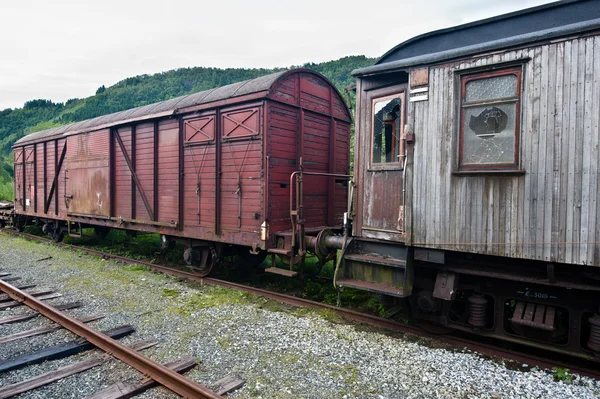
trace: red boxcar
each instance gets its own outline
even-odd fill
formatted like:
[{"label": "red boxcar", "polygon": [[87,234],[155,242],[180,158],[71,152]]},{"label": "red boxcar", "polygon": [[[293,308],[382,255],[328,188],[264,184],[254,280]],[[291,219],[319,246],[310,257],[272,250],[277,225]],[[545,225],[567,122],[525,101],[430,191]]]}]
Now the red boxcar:
[{"label": "red boxcar", "polygon": [[[96,226],[99,232],[112,228],[161,233],[167,239],[179,239],[189,247],[186,256],[191,263],[203,265],[212,263],[224,249],[246,247],[256,254],[275,253],[294,257],[304,246],[304,232],[315,235],[326,227],[340,227],[346,206],[349,157],[350,114],[339,92],[320,74],[303,68],[270,75],[28,135],[14,144],[16,209],[22,223],[35,221],[58,241],[68,230],[85,226]],[[302,168],[304,184],[297,202],[292,173]],[[299,213],[290,209],[300,207]],[[296,220],[292,225],[290,213]]]}]

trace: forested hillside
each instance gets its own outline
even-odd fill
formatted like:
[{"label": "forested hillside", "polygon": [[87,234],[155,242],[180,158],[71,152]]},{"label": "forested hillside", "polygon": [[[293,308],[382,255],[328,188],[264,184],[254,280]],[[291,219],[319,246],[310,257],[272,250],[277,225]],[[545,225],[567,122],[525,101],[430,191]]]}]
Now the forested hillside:
[{"label": "forested hillside", "polygon": [[[196,67],[179,69],[151,75],[143,75],[127,78],[110,87],[101,86],[93,96],[82,99],[72,99],[64,103],[54,103],[50,100],[37,99],[26,102],[22,108],[0,110],[0,199],[14,199],[13,189],[12,146],[15,141],[26,134],[65,124],[165,100],[179,96],[237,82],[280,71],[285,68],[269,69],[227,69]],[[354,81],[350,74],[353,69],[370,65],[376,60],[362,56],[350,56],[336,60],[317,64],[309,63],[301,66],[322,73],[334,83],[340,91]]]}]

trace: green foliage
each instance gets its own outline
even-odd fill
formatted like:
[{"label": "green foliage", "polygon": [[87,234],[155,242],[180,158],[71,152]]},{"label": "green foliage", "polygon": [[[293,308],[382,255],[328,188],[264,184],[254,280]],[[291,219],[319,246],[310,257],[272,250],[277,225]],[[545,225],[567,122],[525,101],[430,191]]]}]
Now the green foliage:
[{"label": "green foliage", "polygon": [[554,379],[557,381],[570,382],[568,383],[572,382],[574,377],[569,373],[569,369],[565,368],[556,367],[552,367],[553,375]]}]

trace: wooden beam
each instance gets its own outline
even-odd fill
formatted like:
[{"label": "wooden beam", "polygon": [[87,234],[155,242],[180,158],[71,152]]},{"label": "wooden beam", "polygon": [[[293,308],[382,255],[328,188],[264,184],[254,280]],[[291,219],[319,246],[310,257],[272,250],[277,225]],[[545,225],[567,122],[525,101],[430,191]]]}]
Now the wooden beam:
[{"label": "wooden beam", "polygon": [[[56,323],[53,323],[47,326],[28,330],[0,337],[0,344],[13,341],[24,338],[40,335],[48,333],[62,329],[62,327]],[[91,316],[86,316],[79,319],[78,320],[83,323],[87,323],[93,321],[103,318],[105,316],[93,315]]]},{"label": "wooden beam", "polygon": [[[29,314],[26,314],[0,318],[0,325],[6,324],[10,324],[28,320],[38,317],[41,314],[37,313],[33,313]],[[76,308],[82,306],[81,302],[72,302],[64,304],[55,306],[56,310],[64,310]]]},{"label": "wooden beam", "polygon": [[[9,301],[11,302],[6,302],[0,305],[0,311],[5,310],[9,308],[17,307],[23,305],[23,303],[22,302],[14,301]],[[62,296],[62,294],[58,293],[53,293],[51,294],[43,295],[37,298],[39,300],[45,300],[54,299]]]},{"label": "wooden beam", "polygon": [[183,230],[184,216],[184,194],[185,196],[184,183],[185,179],[184,172],[184,145],[183,120],[180,116],[179,120],[178,145],[179,143],[178,156],[179,163],[178,166],[179,174],[178,197],[178,226],[180,230]]},{"label": "wooden beam", "polygon": [[[67,146],[65,141],[61,154],[60,159],[57,163],[55,155],[55,173],[53,181],[50,188],[49,194],[44,206],[44,213],[47,213],[49,208],[52,196],[55,194],[55,209],[56,207],[55,213],[58,214],[58,180],[60,168],[61,168],[66,154],[66,150]],[[58,155],[58,140],[55,143],[55,154]]]},{"label": "wooden beam", "polygon": [[[158,383],[150,378],[144,378],[143,380],[137,383],[118,382],[99,392],[86,398],[87,399],[123,399],[138,395],[144,392]],[[164,366],[167,367],[180,374],[196,366],[197,363],[195,357],[185,357],[169,363],[165,363]]]},{"label": "wooden beam", "polygon": [[37,199],[38,197],[37,175],[37,144],[33,144],[33,184],[34,188],[33,197],[33,201],[34,213],[37,213],[38,209],[37,205],[38,203]]},{"label": "wooden beam", "polygon": [[[34,296],[41,296],[53,293],[55,291],[52,289],[46,288],[42,288],[34,291],[29,291],[28,294]],[[12,300],[12,298],[7,294],[0,294],[0,302],[7,302]]]},{"label": "wooden beam", "polygon": [[220,225],[221,203],[221,171],[222,167],[221,150],[222,145],[221,118],[220,110],[217,108],[215,118],[215,228],[214,233],[219,237],[221,229]]},{"label": "wooden beam", "polygon": [[[132,124],[131,129],[131,168],[132,172],[131,187],[131,218],[136,220],[136,183],[133,176],[136,172],[136,126]],[[150,217],[153,216],[149,213]],[[141,187],[140,190],[141,193]]]},{"label": "wooden beam", "polygon": [[153,135],[154,133],[153,163],[153,189],[154,199],[154,216],[156,221],[158,221],[159,215],[159,165],[158,159],[159,155],[159,124],[157,120],[154,123],[154,128]]},{"label": "wooden beam", "polygon": [[[60,359],[91,349],[94,345],[83,339],[79,338],[65,344],[61,344],[52,346],[26,354],[18,356],[10,360],[0,363],[0,372],[5,372],[22,368],[28,365],[41,363],[45,361]],[[134,327],[130,325],[125,325],[102,332],[114,339],[120,338],[130,334],[135,331]]]},{"label": "wooden beam", "polygon": [[103,363],[105,359],[99,358],[95,358],[79,362],[66,366],[61,367],[57,369],[40,375],[23,381],[0,388],[0,399],[8,398],[51,383],[58,380],[68,377],[72,375],[86,371]]},{"label": "wooden beam", "polygon": [[[134,169],[130,158],[126,150],[123,142],[118,132],[118,129],[115,129],[114,136],[116,139],[122,152],[124,157],[135,183],[137,186],[147,211],[152,221],[155,221],[154,213],[150,208],[147,198],[136,173]],[[132,191],[132,197],[134,194]]]},{"label": "wooden beam", "polygon": [[217,386],[216,393],[219,395],[224,395],[240,388],[245,384],[245,380],[233,375],[229,375],[217,381],[214,385]]},{"label": "wooden beam", "polygon": [[[77,362],[37,376],[29,379],[0,388],[0,399],[8,398],[51,383],[70,376],[93,368],[103,363],[107,359],[104,357],[97,357],[88,360]],[[134,350],[139,351],[156,345],[158,341],[141,340],[130,346]]]}]

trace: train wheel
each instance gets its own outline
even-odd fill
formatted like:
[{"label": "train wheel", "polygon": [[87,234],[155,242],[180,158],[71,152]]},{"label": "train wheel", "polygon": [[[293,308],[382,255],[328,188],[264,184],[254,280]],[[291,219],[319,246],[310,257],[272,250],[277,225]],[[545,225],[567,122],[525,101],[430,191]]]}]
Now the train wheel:
[{"label": "train wheel", "polygon": [[56,228],[53,232],[51,236],[52,240],[57,243],[62,242],[65,236],[65,231],[59,228]]},{"label": "train wheel", "polygon": [[111,229],[109,227],[103,226],[94,226],[94,232],[97,237],[101,239],[105,239],[108,235],[109,234]]},{"label": "train wheel", "polygon": [[209,246],[195,247],[189,247],[184,253],[184,258],[191,272],[201,277],[205,277],[209,275],[214,267],[219,261],[219,254],[214,244],[207,245]]}]

